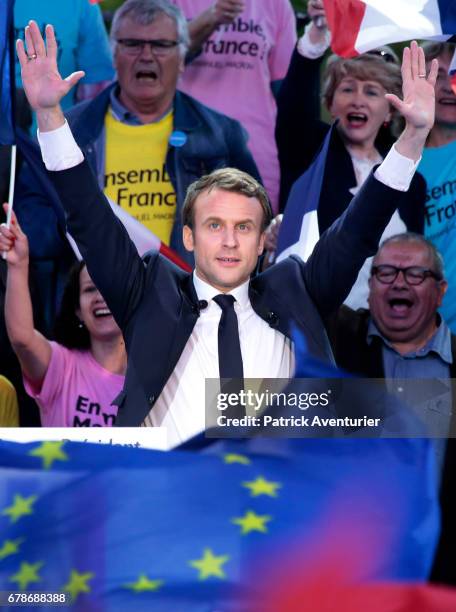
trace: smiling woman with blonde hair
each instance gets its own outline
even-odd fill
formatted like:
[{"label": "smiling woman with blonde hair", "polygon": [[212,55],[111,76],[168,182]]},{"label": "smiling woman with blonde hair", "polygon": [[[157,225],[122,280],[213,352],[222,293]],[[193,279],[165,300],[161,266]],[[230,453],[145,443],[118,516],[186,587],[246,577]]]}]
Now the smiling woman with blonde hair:
[{"label": "smiling woman with blonde hair", "polygon": [[[348,59],[332,55],[328,60],[320,88],[320,65],[330,39],[326,24],[322,0],[311,0],[308,5],[308,14],[313,20],[298,43],[278,97],[278,114],[276,131],[282,175],[281,190],[281,210],[285,208],[292,185],[311,165],[330,129],[330,125],[320,119],[320,99],[322,99],[335,127],[331,135],[317,212],[320,236],[343,213],[372,170],[383,160],[398,134],[401,119],[385,94],[401,95],[402,77],[396,54],[388,47],[383,47],[363,55]],[[415,175],[407,197],[399,207],[383,237],[408,230],[422,234],[424,225],[425,183],[421,175]],[[367,305],[369,264],[366,265],[350,297],[350,305],[355,308]]]}]

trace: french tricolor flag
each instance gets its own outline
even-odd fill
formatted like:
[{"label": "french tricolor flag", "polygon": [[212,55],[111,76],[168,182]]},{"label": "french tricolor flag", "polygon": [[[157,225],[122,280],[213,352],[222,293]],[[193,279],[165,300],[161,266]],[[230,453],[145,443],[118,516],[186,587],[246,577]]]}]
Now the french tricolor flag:
[{"label": "french tricolor flag", "polygon": [[[456,0],[324,0],[324,4],[329,28],[332,34],[331,46],[334,53],[343,57],[351,57],[386,44],[417,39],[429,39],[456,42]],[[456,93],[456,53],[450,68],[453,87]]]},{"label": "french tricolor flag", "polygon": [[276,255],[276,260],[281,261],[292,254],[298,255],[303,261],[307,261],[320,237],[318,222],[318,210],[328,151],[335,127],[331,127],[318,153],[310,166],[295,182],[292,187],[288,198],[285,211],[279,233]]},{"label": "french tricolor flag", "polygon": [[456,0],[323,0],[328,22],[332,35],[331,47],[336,54],[345,57],[351,57],[386,44],[416,39],[456,40]]}]

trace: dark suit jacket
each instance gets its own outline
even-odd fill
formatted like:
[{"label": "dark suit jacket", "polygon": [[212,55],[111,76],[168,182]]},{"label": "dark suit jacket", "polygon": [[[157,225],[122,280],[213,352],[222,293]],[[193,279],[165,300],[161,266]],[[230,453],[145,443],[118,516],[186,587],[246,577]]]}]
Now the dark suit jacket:
[{"label": "dark suit jacket", "polygon": [[[124,335],[128,356],[128,363],[125,386],[120,398],[117,426],[139,426],[156,401],[175,366],[199,316],[198,303],[191,276],[183,272],[155,252],[142,261],[123,227],[106,202],[86,161],[74,168],[48,173],[67,212],[68,229],[77,242],[92,278],[104,297]],[[332,360],[332,353],[321,318],[333,311],[343,302],[357,276],[359,269],[366,258],[374,254],[381,234],[403,194],[384,185],[371,176],[342,217],[321,238],[307,264],[294,257],[277,264],[251,281],[250,298],[255,312],[272,326],[289,336],[292,322],[303,332],[311,354],[321,359]]]}]

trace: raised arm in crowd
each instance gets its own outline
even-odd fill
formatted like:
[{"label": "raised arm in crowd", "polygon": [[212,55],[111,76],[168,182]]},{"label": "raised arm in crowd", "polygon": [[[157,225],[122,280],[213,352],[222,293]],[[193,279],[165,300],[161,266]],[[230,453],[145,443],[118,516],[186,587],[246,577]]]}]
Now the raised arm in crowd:
[{"label": "raised arm in crowd", "polygon": [[[342,304],[365,258],[375,253],[380,236],[397,205],[403,200],[433,121],[436,61],[426,76],[422,50],[414,43],[403,54],[403,100],[390,93],[386,99],[405,116],[406,126],[389,155],[364,184],[345,213],[322,236],[306,264],[291,256],[255,278],[250,278],[264,245],[264,231],[272,213],[263,187],[246,174],[234,169],[221,169],[194,182],[187,194],[183,217],[183,243],[195,256],[195,272],[189,276],[155,253],[142,260],[120,222],[113,215],[67,125],[58,100],[82,77],[81,73],[62,80],[55,67],[55,39],[51,25],[46,28],[47,45],[32,21],[26,36],[27,51],[18,43],[24,85],[30,102],[37,113],[42,154],[51,179],[66,210],[69,231],[76,240],[92,277],[123,333],[128,354],[128,365],[124,390],[118,400],[117,425],[165,425],[176,443],[204,428],[204,378],[223,377],[224,353],[217,349],[217,330],[223,308],[233,308],[238,324],[240,351],[244,377],[287,377],[293,374],[294,364],[291,330],[293,323],[306,337],[311,354],[322,359],[333,360],[322,318]],[[261,346],[262,359],[258,359],[257,347]],[[231,296],[228,304],[222,294]]]}]

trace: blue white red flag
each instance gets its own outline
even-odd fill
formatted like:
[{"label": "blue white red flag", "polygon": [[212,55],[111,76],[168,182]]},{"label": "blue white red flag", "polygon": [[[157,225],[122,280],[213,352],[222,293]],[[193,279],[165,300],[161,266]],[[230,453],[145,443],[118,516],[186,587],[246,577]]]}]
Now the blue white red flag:
[{"label": "blue white red flag", "polygon": [[293,254],[298,255],[305,262],[311,254],[315,245],[319,239],[319,231],[317,213],[329,145],[333,132],[331,127],[324,141],[319,152],[313,162],[300,178],[293,185],[286,206],[284,215],[279,234],[277,252],[277,262]]},{"label": "blue white red flag", "polygon": [[336,54],[345,57],[350,57],[370,50],[383,45],[417,38],[421,39],[452,40],[456,32],[456,2],[452,0],[396,0],[392,3],[381,0],[324,0],[328,24],[332,34],[331,47]]}]

